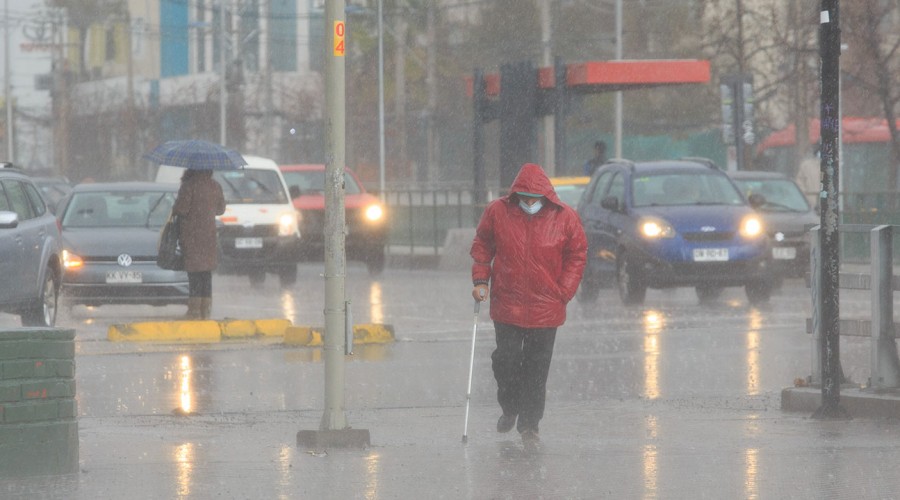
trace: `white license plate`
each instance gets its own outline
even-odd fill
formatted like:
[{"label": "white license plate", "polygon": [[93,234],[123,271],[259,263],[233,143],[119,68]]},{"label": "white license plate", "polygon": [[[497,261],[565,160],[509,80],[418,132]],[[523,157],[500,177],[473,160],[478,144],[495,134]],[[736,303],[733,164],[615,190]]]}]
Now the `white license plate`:
[{"label": "white license plate", "polygon": [[699,248],[693,250],[693,261],[698,262],[729,261],[728,248]]},{"label": "white license plate", "polygon": [[240,249],[257,249],[263,247],[263,238],[235,238],[235,248]]},{"label": "white license plate", "polygon": [[111,284],[125,284],[142,283],[142,272],[138,271],[108,271],[106,274],[106,283]]},{"label": "white license plate", "polygon": [[772,250],[774,259],[783,260],[792,260],[796,258],[796,247],[774,247]]}]

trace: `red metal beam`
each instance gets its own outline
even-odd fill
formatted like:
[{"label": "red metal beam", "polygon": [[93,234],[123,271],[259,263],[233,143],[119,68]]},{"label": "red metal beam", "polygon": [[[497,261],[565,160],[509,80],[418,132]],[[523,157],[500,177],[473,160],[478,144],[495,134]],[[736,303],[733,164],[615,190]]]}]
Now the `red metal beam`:
[{"label": "red metal beam", "polygon": [[[617,61],[596,61],[567,64],[567,87],[573,90],[591,93],[671,85],[710,83],[710,63],[705,60],[619,60]],[[538,88],[544,90],[552,89],[555,85],[554,69],[551,67],[538,69]],[[486,92],[488,96],[498,96],[500,91],[500,75],[495,73],[485,75]],[[468,95],[472,96],[472,77],[467,77],[466,81]]]}]

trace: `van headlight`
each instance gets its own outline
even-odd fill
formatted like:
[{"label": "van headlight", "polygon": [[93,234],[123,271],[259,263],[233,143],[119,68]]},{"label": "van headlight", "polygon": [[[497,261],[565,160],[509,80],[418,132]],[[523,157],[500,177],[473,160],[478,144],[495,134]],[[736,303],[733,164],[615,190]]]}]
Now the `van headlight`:
[{"label": "van headlight", "polygon": [[740,230],[741,236],[748,238],[757,238],[763,234],[763,225],[761,220],[756,215],[748,215],[741,221]]},{"label": "van headlight", "polygon": [[365,218],[370,222],[379,222],[383,219],[384,215],[384,210],[381,205],[377,204],[373,204],[365,208]]},{"label": "van headlight", "polygon": [[297,230],[297,217],[295,213],[283,213],[278,220],[279,236],[290,236],[296,234]]},{"label": "van headlight", "polygon": [[640,235],[647,239],[670,238],[675,237],[675,231],[672,226],[662,219],[654,218],[645,218],[639,221],[639,231]]}]

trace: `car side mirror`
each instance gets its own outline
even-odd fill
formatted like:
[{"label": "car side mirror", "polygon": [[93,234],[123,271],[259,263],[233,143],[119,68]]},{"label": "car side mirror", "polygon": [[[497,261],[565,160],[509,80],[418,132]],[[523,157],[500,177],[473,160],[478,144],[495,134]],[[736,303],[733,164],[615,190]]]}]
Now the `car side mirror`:
[{"label": "car side mirror", "polygon": [[12,229],[17,227],[19,221],[17,212],[5,211],[0,211],[0,229]]},{"label": "car side mirror", "polygon": [[766,200],[764,196],[760,194],[751,194],[748,199],[749,203],[755,210],[766,204]]},{"label": "car side mirror", "polygon": [[289,188],[289,193],[292,199],[297,198],[301,195],[301,191],[298,185],[291,185]]},{"label": "car side mirror", "polygon": [[601,200],[601,207],[608,210],[619,211],[619,199],[615,196],[607,196]]}]

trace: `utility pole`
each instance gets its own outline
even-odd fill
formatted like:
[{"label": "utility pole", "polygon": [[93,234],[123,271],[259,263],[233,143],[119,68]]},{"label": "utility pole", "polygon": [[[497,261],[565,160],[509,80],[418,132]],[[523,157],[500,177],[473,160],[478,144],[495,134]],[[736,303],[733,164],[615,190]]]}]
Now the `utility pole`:
[{"label": "utility pole", "polygon": [[[620,90],[615,92],[615,134],[614,138],[615,142],[614,149],[616,158],[623,158],[623,94]],[[621,60],[623,56],[623,17],[622,8],[623,10],[622,0],[616,0],[616,12],[615,16],[616,32],[616,52],[615,56],[616,60]]]},{"label": "utility pole", "polygon": [[822,405],[813,414],[813,418],[828,419],[848,418],[848,413],[840,405],[840,385],[842,381],[840,364],[839,275],[839,207],[837,197],[839,190],[839,143],[841,123],[839,112],[840,108],[839,82],[840,74],[840,43],[839,0],[821,0],[819,39],[821,85],[820,116],[821,158],[820,162],[822,185],[820,196],[821,203],[820,240],[820,276],[819,285],[821,344]]},{"label": "utility pole", "polygon": [[220,120],[219,141],[222,146],[227,146],[227,109],[228,99],[226,79],[227,77],[226,54],[227,39],[226,36],[226,10],[225,5],[228,0],[220,0],[219,5],[220,26],[219,43],[220,85],[219,87],[220,95],[219,106]]},{"label": "utility pole", "polygon": [[[555,124],[554,119],[554,115],[549,113],[543,116],[544,141],[544,156],[543,165],[545,170],[549,176],[554,176],[557,169],[563,169],[564,165],[555,165],[555,135],[554,130]],[[552,20],[550,6],[550,0],[538,0],[540,9],[541,18],[542,40],[543,55],[542,66],[543,68],[553,67],[552,47]]]},{"label": "utility pole", "polygon": [[325,217],[324,226],[325,248],[325,330],[324,342],[325,360],[325,409],[318,431],[299,431],[297,437],[298,446],[320,448],[324,446],[367,447],[369,443],[369,431],[360,429],[350,429],[343,412],[344,394],[344,357],[348,350],[347,340],[349,324],[345,288],[345,218],[343,173],[345,166],[345,124],[346,106],[345,71],[346,24],[344,0],[326,0],[325,19],[327,36],[325,49],[326,139],[328,150],[325,175]]},{"label": "utility pole", "polygon": [[4,91],[4,95],[6,106],[6,124],[7,146],[7,161],[15,163],[14,137],[15,133],[13,109],[13,99],[11,93],[11,75],[10,52],[10,21],[8,9],[8,0],[4,0],[4,16],[5,22],[4,26],[5,48]]}]

